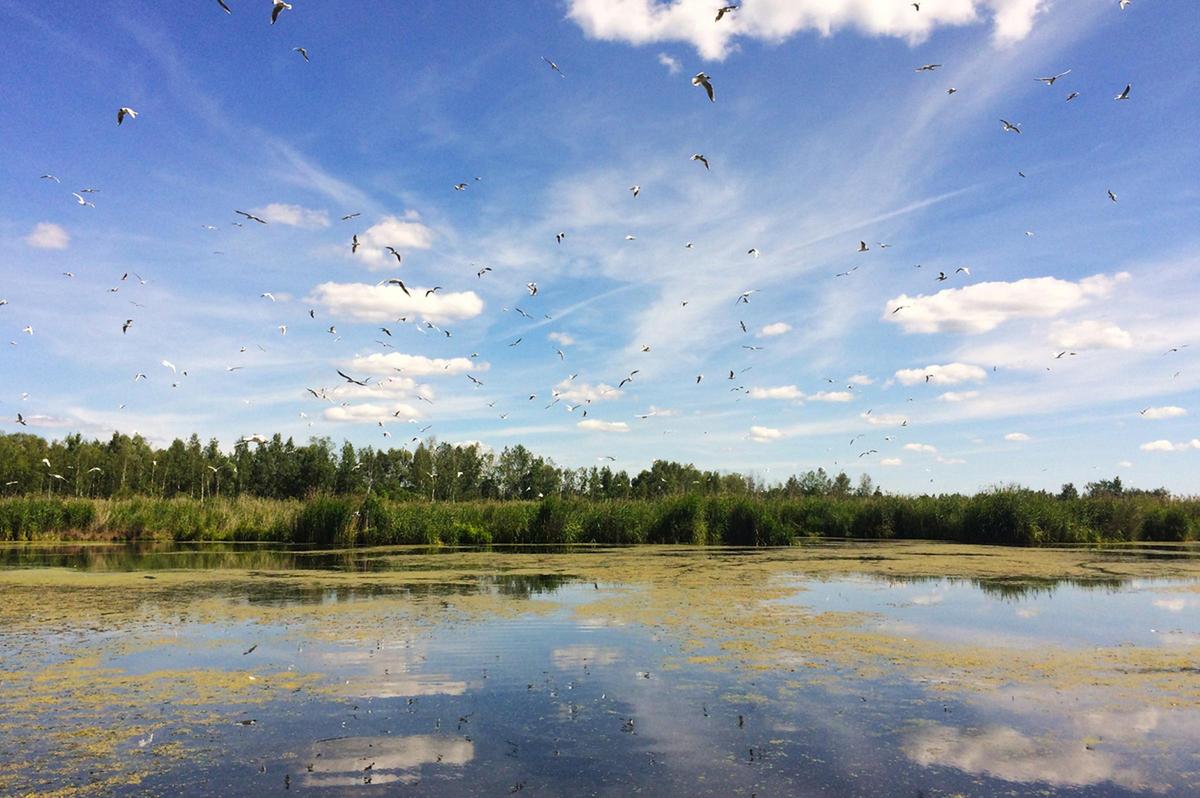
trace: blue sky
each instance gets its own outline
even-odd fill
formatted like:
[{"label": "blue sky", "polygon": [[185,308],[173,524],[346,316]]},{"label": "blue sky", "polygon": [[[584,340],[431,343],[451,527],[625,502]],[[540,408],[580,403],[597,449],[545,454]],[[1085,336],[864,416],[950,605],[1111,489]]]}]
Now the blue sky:
[{"label": "blue sky", "polygon": [[[0,35],[9,65],[0,112],[6,143],[0,178],[0,425],[15,432],[18,411],[38,434],[139,432],[159,442],[194,431],[228,445],[244,434],[324,435],[377,446],[404,446],[421,429],[443,441],[528,446],[566,466],[591,466],[607,455],[632,471],[660,456],[777,479],[815,466],[870,474],[892,491],[969,490],[1004,481],[1051,487],[1119,473],[1134,484],[1200,492],[1198,242],[1200,238],[1199,57],[1192,3],[1016,0],[866,1],[754,0],[715,23],[715,3],[594,0],[500,3],[332,4],[298,0],[271,26],[268,0],[175,4],[121,1],[52,14],[31,4],[0,0]],[[701,69],[713,77],[714,104],[690,80]],[[369,380],[367,389],[343,383],[336,370]],[[400,277],[415,296],[377,282]],[[1050,87],[1034,79],[1072,70]],[[139,112],[117,127],[118,107]]]}]

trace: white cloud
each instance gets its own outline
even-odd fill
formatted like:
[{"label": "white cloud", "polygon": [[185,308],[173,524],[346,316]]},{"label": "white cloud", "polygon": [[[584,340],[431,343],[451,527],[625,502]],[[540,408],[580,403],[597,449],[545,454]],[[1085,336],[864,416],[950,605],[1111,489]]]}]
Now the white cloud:
[{"label": "white cloud", "polygon": [[408,376],[457,375],[488,370],[490,364],[461,357],[447,359],[439,358],[430,358],[420,355],[413,355],[393,352],[385,354],[378,353],[354,358],[348,365],[352,377],[362,373],[380,375],[402,374]]},{"label": "white cloud", "polygon": [[853,401],[854,395],[848,391],[840,391],[832,392],[822,391],[815,394],[809,395],[806,398],[813,401],[840,403]]},{"label": "white cloud", "polygon": [[937,385],[951,385],[969,381],[981,381],[986,379],[987,373],[982,367],[961,363],[951,363],[944,365],[929,365],[922,369],[907,369],[896,371],[895,378],[905,385],[910,385],[927,382],[925,377],[929,377],[928,382]]},{"label": "white cloud", "polygon": [[567,333],[559,332],[552,332],[546,337],[551,341],[559,344],[563,346],[569,346],[576,343],[576,339]]},{"label": "white cloud", "polygon": [[734,38],[745,37],[777,44],[803,31],[813,31],[825,37],[848,27],[869,35],[902,38],[913,44],[924,40],[936,27],[974,24],[989,16],[993,24],[993,37],[998,44],[1018,41],[1027,36],[1044,0],[961,0],[924,6],[915,14],[909,5],[888,0],[761,0],[743,5],[718,23],[714,21],[715,4],[707,0],[568,0],[568,16],[591,38],[635,44],[678,41],[693,45],[703,58],[721,60],[735,47]]},{"label": "white cloud", "polygon": [[749,396],[753,399],[771,399],[794,400],[801,400],[805,398],[805,394],[793,385],[762,388],[758,387],[754,387],[750,389]]},{"label": "white cloud", "polygon": [[890,467],[903,465],[903,461],[899,458],[885,458],[880,461],[880,465]]},{"label": "white cloud", "polygon": [[1163,406],[1161,407],[1150,407],[1141,412],[1140,416],[1147,420],[1159,420],[1171,418],[1180,417],[1187,415],[1186,409],[1176,406]]},{"label": "white cloud", "polygon": [[967,391],[959,392],[950,391],[940,394],[937,398],[939,401],[953,403],[967,401],[976,398],[980,395],[979,391]]},{"label": "white cloud", "polygon": [[1031,440],[1030,436],[1024,433],[1018,432],[1014,432],[1004,435],[1004,440],[1012,442],[1023,442]]},{"label": "white cloud", "polygon": [[751,426],[750,433],[750,439],[757,442],[768,442],[780,439],[784,437],[784,433],[778,429],[761,426]]},{"label": "white cloud", "polygon": [[931,454],[935,454],[939,451],[935,446],[927,444],[915,443],[908,443],[903,448],[908,451]]},{"label": "white cloud", "polygon": [[1134,464],[1128,460],[1122,460],[1117,463],[1118,467],[1125,468],[1132,468]]},{"label": "white cloud", "polygon": [[867,375],[863,374],[856,374],[848,378],[848,382],[853,385],[866,386],[873,384],[873,379]]},{"label": "white cloud", "polygon": [[604,383],[593,385],[586,383],[577,383],[569,379],[564,379],[554,387],[554,396],[569,403],[578,404],[616,399],[622,396],[622,391]]},{"label": "white cloud", "polygon": [[906,417],[898,414],[886,414],[878,415],[863,413],[859,416],[868,423],[875,426],[900,426],[904,425],[906,421]]},{"label": "white cloud", "polygon": [[46,222],[37,223],[25,240],[30,247],[42,249],[61,250],[68,248],[70,241],[70,236],[64,228],[57,224]]},{"label": "white cloud", "polygon": [[402,316],[417,316],[435,322],[441,322],[476,317],[483,311],[484,304],[478,295],[471,291],[454,293],[439,293],[426,296],[424,289],[408,285],[411,297],[397,286],[384,286],[360,283],[341,283],[329,282],[316,286],[310,300],[322,304],[333,315],[363,322],[384,323],[392,322]]},{"label": "white cloud", "polygon": [[343,422],[374,423],[380,421],[405,421],[409,418],[421,418],[421,413],[417,408],[405,403],[389,404],[363,403],[365,404],[331,407],[324,410],[323,415],[326,420]]},{"label": "white cloud", "polygon": [[326,211],[308,209],[298,205],[273,203],[264,207],[252,210],[253,213],[269,222],[302,228],[313,229],[328,227],[330,222]]},{"label": "white cloud", "polygon": [[902,326],[906,333],[928,333],[944,332],[979,333],[990,331],[1009,319],[1028,317],[1052,317],[1081,306],[1095,299],[1108,296],[1116,285],[1129,279],[1129,273],[1122,272],[1112,276],[1099,274],[1073,282],[1052,277],[1030,278],[1009,282],[983,282],[960,288],[947,289],[930,296],[910,297],[904,294],[888,301],[882,319]]},{"label": "white cloud", "polygon": [[627,432],[631,430],[626,422],[610,422],[594,419],[586,419],[579,422],[576,426],[580,429],[607,432]]},{"label": "white cloud", "polygon": [[784,322],[778,322],[766,325],[761,328],[758,333],[758,337],[769,337],[781,335],[787,333],[792,329],[791,325]]},{"label": "white cloud", "polygon": [[1115,349],[1130,349],[1133,345],[1132,335],[1115,324],[1089,320],[1073,324],[1058,321],[1050,332],[1049,341],[1061,350]]},{"label": "white cloud", "polygon": [[665,67],[671,75],[676,75],[681,71],[682,67],[678,60],[666,53],[660,52],[657,57],[658,62]]},{"label": "white cloud", "polygon": [[358,236],[360,246],[357,253],[352,253],[348,243],[341,251],[348,256],[361,261],[371,270],[384,270],[398,265],[394,256],[385,248],[390,246],[400,252],[402,256],[406,251],[415,249],[424,250],[429,249],[432,245],[434,234],[431,229],[419,221],[420,217],[416,212],[409,211],[403,219],[393,216],[387,216]]},{"label": "white cloud", "polygon": [[1188,442],[1174,443],[1166,439],[1162,439],[1143,444],[1139,447],[1142,451],[1151,452],[1174,452],[1185,451],[1195,449],[1200,449],[1200,438],[1195,438]]}]

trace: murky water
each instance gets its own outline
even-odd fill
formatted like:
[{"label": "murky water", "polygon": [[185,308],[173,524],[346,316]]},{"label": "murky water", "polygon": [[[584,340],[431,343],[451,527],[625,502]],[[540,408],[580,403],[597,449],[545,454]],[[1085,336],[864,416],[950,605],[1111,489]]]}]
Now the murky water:
[{"label": "murky water", "polygon": [[859,544],[762,551],[674,548],[496,551],[396,549],[307,551],[238,546],[0,546],[0,795],[79,790],[85,794],[228,795],[291,791],[330,795],[771,796],[1198,795],[1200,785],[1200,566],[1192,552],[1033,552],[926,544]]}]

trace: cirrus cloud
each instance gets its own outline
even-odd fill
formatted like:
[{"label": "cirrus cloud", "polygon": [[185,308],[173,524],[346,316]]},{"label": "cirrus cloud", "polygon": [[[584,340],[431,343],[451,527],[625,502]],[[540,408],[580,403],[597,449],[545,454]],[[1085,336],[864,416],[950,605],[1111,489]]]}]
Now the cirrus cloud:
[{"label": "cirrus cloud", "polygon": [[330,226],[330,220],[326,211],[310,209],[297,205],[278,203],[272,203],[261,208],[252,209],[253,213],[271,223],[275,223],[299,228],[314,229],[324,228]]}]

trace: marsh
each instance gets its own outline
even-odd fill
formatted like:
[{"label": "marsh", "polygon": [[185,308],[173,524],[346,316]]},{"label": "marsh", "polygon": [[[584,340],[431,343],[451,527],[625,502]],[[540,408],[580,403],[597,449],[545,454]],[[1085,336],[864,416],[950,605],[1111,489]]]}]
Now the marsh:
[{"label": "marsh", "polygon": [[1195,795],[1200,789],[1195,741],[1200,733],[1200,557],[1183,545],[1023,550],[936,543],[827,543],[772,549],[661,547],[309,549],[227,544],[25,544],[0,547],[0,795],[221,795],[295,791],[312,794],[770,796]]}]

